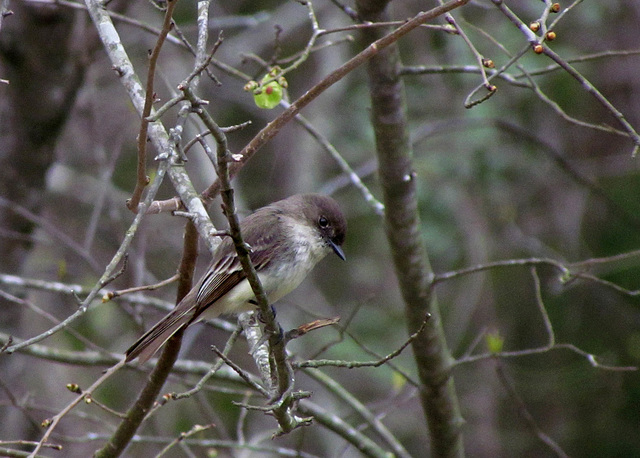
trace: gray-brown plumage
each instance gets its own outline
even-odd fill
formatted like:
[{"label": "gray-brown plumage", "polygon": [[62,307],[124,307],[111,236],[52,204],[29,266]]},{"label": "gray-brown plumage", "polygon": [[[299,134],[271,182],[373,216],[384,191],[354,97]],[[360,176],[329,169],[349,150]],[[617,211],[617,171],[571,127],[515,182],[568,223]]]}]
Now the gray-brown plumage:
[{"label": "gray-brown plumage", "polygon": [[[244,241],[251,247],[250,258],[257,272],[270,303],[276,301],[297,287],[319,260],[332,251],[344,260],[344,254],[341,248],[346,234],[346,222],[337,203],[329,197],[316,194],[300,194],[271,204],[258,210],[241,222],[241,230]],[[212,261],[206,272],[192,289],[173,310],[148,331],[126,351],[126,362],[139,358],[141,363],[147,361],[178,330],[202,319],[211,319],[225,313],[237,313],[255,309],[255,298],[242,269],[231,237],[223,239],[213,256]]]}]

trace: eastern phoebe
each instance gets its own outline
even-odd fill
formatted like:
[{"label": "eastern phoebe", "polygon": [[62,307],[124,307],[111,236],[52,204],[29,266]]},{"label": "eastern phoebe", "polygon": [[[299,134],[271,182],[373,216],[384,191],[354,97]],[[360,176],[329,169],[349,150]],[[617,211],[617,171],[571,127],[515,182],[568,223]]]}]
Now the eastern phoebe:
[{"label": "eastern phoebe", "polygon": [[[344,260],[345,256],[341,247],[346,236],[346,221],[338,205],[332,198],[317,194],[300,194],[278,201],[260,209],[243,220],[240,225],[243,239],[251,247],[250,257],[270,303],[275,302],[296,288],[319,261],[332,251]],[[162,345],[178,330],[203,319],[212,319],[224,313],[238,313],[255,309],[255,297],[243,271],[231,237],[225,237],[214,253],[211,264],[200,280],[173,310],[148,331],[126,351],[126,362],[131,361],[137,357],[142,364],[153,356]]]}]

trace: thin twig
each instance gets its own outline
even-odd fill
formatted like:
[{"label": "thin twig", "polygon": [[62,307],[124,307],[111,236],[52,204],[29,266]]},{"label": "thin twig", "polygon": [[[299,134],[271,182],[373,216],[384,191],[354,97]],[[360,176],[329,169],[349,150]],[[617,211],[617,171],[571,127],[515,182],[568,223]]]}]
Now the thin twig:
[{"label": "thin twig", "polygon": [[229,366],[234,372],[250,386],[255,390],[259,392],[264,396],[268,397],[270,393],[259,384],[252,380],[247,373],[232,361],[225,353],[220,351],[216,346],[212,346],[212,350],[219,357],[221,362],[223,362]]},{"label": "thin twig", "polygon": [[36,447],[29,456],[34,457],[41,448],[47,441],[62,418],[84,399],[89,396],[109,378],[116,372],[126,364],[124,358],[117,363],[117,364],[110,368],[86,390],[52,418],[42,423],[47,425],[47,430]]},{"label": "thin twig", "polygon": [[411,335],[401,346],[386,356],[378,360],[362,362],[355,361],[333,360],[321,359],[300,361],[292,365],[296,368],[316,368],[326,366],[341,367],[350,369],[354,368],[369,367],[378,367],[399,356],[406,347],[410,345],[413,340],[415,340],[424,329],[429,318],[428,316],[422,323],[418,330]]},{"label": "thin twig", "polygon": [[[470,108],[479,104],[485,101],[495,94],[497,90],[497,87],[488,81],[485,63],[486,59],[482,56],[473,43],[468,37],[462,28],[457,22],[451,13],[445,13],[445,20],[455,29],[457,33],[463,40],[472,53],[478,65],[483,82],[482,85],[487,91],[487,93],[479,99],[471,100],[472,95],[470,94],[465,101],[465,107]],[[439,4],[443,4],[443,0],[438,0]]]},{"label": "thin twig", "polygon": [[[228,339],[222,352],[220,352],[215,346],[211,348],[220,358],[216,363],[212,365],[210,370],[189,390],[181,393],[171,393],[171,399],[176,400],[192,396],[201,390],[206,383],[218,370],[221,366],[231,349],[236,342],[241,332],[241,328],[237,327]],[[246,382],[253,386],[253,380],[249,378]],[[224,356],[220,356],[221,353]]]},{"label": "thin twig", "polygon": [[[332,394],[343,404],[348,406],[362,418],[366,423],[393,451],[393,456],[409,458],[410,456],[406,449],[378,418],[373,414],[371,410],[340,384],[328,376],[322,371],[310,368],[305,370],[305,374],[321,384],[328,392]],[[313,419],[334,431],[357,447],[365,456],[378,457],[388,457],[389,453],[365,436],[355,428],[343,420],[339,415],[325,411],[307,400],[302,400],[298,408],[301,413],[307,415],[313,415]]]},{"label": "thin twig", "polygon": [[208,425],[195,425],[188,431],[182,433],[171,442],[164,447],[155,457],[156,458],[162,457],[164,455],[173,447],[184,441],[190,437],[196,434],[211,428],[215,427],[215,424],[210,424]]},{"label": "thin twig", "polygon": [[608,111],[613,115],[628,133],[629,136],[634,144],[631,154],[634,158],[640,149],[640,136],[622,113],[586,78],[572,66],[547,46],[543,46],[543,53],[559,65],[571,76],[578,81],[584,90],[589,93]]},{"label": "thin twig", "polygon": [[155,99],[154,82],[158,58],[164,42],[172,27],[173,21],[172,16],[177,0],[167,0],[167,7],[161,32],[151,53],[149,59],[149,67],[147,73],[147,81],[144,105],[141,116],[142,117],[138,137],[137,182],[131,197],[127,202],[127,206],[131,211],[136,212],[140,211],[138,207],[144,190],[149,183],[149,178],[146,173],[146,153],[149,122],[146,118],[150,115]]},{"label": "thin twig", "polygon": [[[322,133],[317,129],[304,117],[299,113],[295,119],[325,150],[338,164],[342,171],[347,176],[354,187],[360,191],[368,205],[372,208],[377,215],[383,216],[384,212],[384,206],[372,193],[344,158]],[[290,105],[283,100],[281,104],[286,107]]]},{"label": "thin twig", "polygon": [[523,401],[516,391],[503,366],[500,361],[497,361],[496,372],[501,383],[505,388],[511,399],[515,404],[520,415],[525,421],[529,427],[539,439],[553,451],[558,457],[565,458],[568,456],[557,443],[540,428]]},{"label": "thin twig", "polygon": [[[407,21],[386,21],[384,22],[364,22],[348,26],[330,29],[322,30],[318,33],[318,37],[330,34],[342,32],[347,32],[372,28],[378,28],[397,27],[403,25]],[[419,27],[426,29],[445,32],[454,35],[458,33],[455,27],[451,25],[441,25],[423,24]]]},{"label": "thin twig", "polygon": [[[38,315],[44,318],[52,324],[58,324],[61,322],[55,316],[39,307],[31,301],[20,298],[0,290],[0,297],[8,301],[28,308]],[[63,331],[72,336],[88,348],[92,348],[100,352],[105,355],[108,355],[108,352],[94,343],[91,339],[87,338],[73,328],[68,327]]]},{"label": "thin twig", "polygon": [[540,279],[535,266],[531,266],[530,271],[534,281],[535,297],[537,307],[543,320],[544,326],[548,339],[547,347],[551,348],[555,346],[556,342],[554,329],[543,301]]},{"label": "thin twig", "polygon": [[26,208],[0,195],[0,205],[10,210],[38,226],[51,236],[59,241],[84,260],[96,273],[102,270],[100,265],[94,257],[92,250],[86,248],[77,242],[62,229],[57,227],[52,222],[41,216],[35,214]]},{"label": "thin twig", "polygon": [[152,291],[161,288],[170,284],[178,280],[179,278],[178,273],[172,276],[155,284],[129,288],[121,290],[111,291],[107,293],[103,296],[103,302],[105,302],[124,295],[142,291]]}]

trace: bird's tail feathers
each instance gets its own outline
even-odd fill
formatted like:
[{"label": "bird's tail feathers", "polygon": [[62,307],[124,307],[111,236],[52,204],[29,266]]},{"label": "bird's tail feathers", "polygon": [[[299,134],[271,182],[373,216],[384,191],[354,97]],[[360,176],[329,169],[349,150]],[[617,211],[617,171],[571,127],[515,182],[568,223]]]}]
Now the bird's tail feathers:
[{"label": "bird's tail feathers", "polygon": [[190,323],[192,317],[188,310],[182,311],[178,307],[172,312],[150,329],[126,351],[126,362],[130,362],[136,358],[139,358],[140,363],[144,363],[154,355],[162,345],[182,327]]}]

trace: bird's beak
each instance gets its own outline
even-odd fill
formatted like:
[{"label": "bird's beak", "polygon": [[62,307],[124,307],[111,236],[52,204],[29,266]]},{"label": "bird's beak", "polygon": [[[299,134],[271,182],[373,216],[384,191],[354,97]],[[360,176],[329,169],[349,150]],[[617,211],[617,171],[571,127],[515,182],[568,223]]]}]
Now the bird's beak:
[{"label": "bird's beak", "polygon": [[341,247],[332,241],[333,240],[328,239],[328,242],[330,246],[337,256],[341,258],[344,262],[346,259],[346,257]]}]

